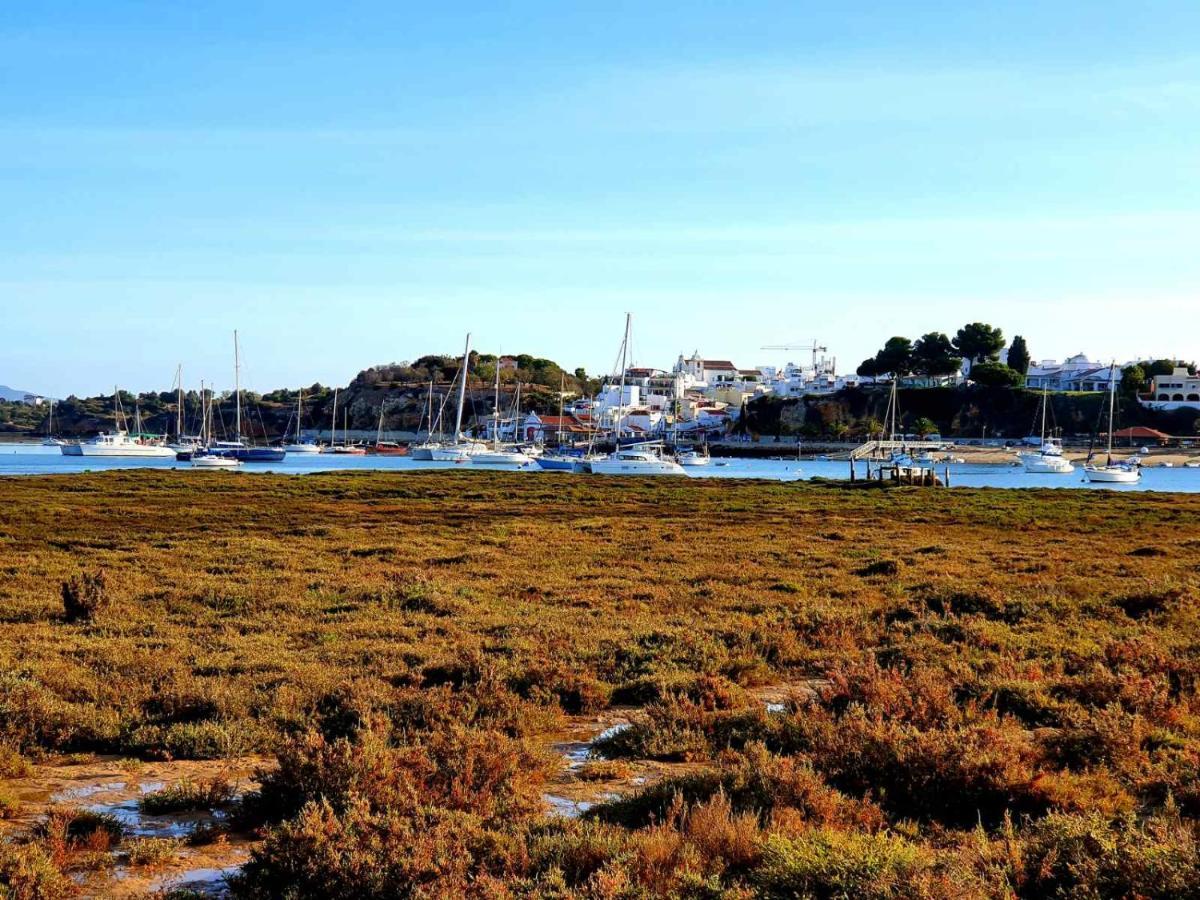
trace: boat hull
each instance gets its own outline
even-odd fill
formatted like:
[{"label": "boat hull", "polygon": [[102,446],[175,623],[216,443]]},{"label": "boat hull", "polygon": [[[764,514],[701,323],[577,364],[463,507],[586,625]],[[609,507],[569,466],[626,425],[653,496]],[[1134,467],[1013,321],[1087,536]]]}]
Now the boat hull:
[{"label": "boat hull", "polygon": [[470,458],[473,464],[487,465],[524,466],[531,464],[533,460],[524,454],[517,452],[493,451],[486,451],[473,454]]},{"label": "boat hull", "polygon": [[1100,483],[1137,483],[1140,479],[1140,472],[1135,469],[1128,469],[1120,467],[1098,467],[1096,468],[1085,468],[1085,476],[1089,482]]},{"label": "boat hull", "polygon": [[604,475],[685,475],[684,469],[679,464],[669,460],[626,460],[609,458],[590,460],[590,470],[593,474]]},{"label": "boat hull", "polygon": [[149,445],[99,447],[86,444],[69,444],[60,447],[63,456],[123,458],[156,458],[167,459],[176,457],[176,451],[168,447]]},{"label": "boat hull", "polygon": [[536,464],[542,469],[552,471],[562,471],[573,472],[578,471],[579,464],[582,460],[575,458],[559,457],[547,456],[543,455],[536,460]]},{"label": "boat hull", "polygon": [[218,448],[192,454],[193,461],[198,458],[213,456],[228,458],[245,463],[271,463],[285,461],[287,451],[281,448],[265,447],[242,447],[240,448]]},{"label": "boat hull", "polygon": [[1026,472],[1033,474],[1069,474],[1074,472],[1074,466],[1069,462],[1060,456],[1049,455],[1044,457],[1022,457],[1022,463]]},{"label": "boat hull", "polygon": [[231,457],[213,456],[202,456],[191,459],[191,467],[199,469],[212,469],[221,470],[236,469],[244,464],[240,461]]},{"label": "boat hull", "polygon": [[321,451],[321,447],[315,444],[286,444],[282,449],[289,454],[319,454]]}]

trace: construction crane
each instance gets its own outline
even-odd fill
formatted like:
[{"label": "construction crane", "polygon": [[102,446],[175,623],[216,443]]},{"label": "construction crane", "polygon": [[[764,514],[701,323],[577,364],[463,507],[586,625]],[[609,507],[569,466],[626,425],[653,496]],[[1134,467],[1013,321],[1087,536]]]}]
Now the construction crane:
[{"label": "construction crane", "polygon": [[780,351],[788,352],[800,350],[809,350],[812,354],[812,368],[814,372],[817,371],[818,357],[818,353],[827,352],[828,348],[819,344],[815,338],[812,343],[803,345],[795,344],[771,345],[760,347],[761,350]]}]

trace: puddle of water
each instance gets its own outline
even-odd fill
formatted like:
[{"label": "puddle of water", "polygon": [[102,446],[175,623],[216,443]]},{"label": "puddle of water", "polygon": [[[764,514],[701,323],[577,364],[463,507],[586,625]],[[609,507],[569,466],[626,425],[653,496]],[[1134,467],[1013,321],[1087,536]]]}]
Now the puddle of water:
[{"label": "puddle of water", "polygon": [[586,801],[578,801],[556,795],[546,794],[544,798],[550,807],[551,815],[566,818],[578,818],[594,806],[594,803]]},{"label": "puddle of water", "polygon": [[86,807],[89,811],[110,815],[117,819],[123,826],[127,835],[135,837],[154,837],[185,838],[200,826],[218,823],[226,817],[225,812],[200,810],[161,816],[146,815],[141,809],[137,798],[106,804],[93,804]]},{"label": "puddle of water", "polygon": [[157,882],[154,886],[156,890],[188,890],[206,896],[218,896],[226,893],[226,879],[241,870],[241,865],[231,865],[223,867],[198,868],[174,874]]},{"label": "puddle of water", "polygon": [[782,714],[786,712],[786,704],[781,702],[769,702],[765,704],[767,712],[771,714]]},{"label": "puddle of water", "polygon": [[599,734],[592,740],[591,744],[610,738],[627,730],[632,727],[631,723],[625,722],[616,724],[606,729]]},{"label": "puddle of water", "polygon": [[105,783],[85,785],[59,791],[51,795],[50,799],[51,803],[67,803],[85,799],[99,794],[119,792],[125,790],[127,782],[111,782]]}]

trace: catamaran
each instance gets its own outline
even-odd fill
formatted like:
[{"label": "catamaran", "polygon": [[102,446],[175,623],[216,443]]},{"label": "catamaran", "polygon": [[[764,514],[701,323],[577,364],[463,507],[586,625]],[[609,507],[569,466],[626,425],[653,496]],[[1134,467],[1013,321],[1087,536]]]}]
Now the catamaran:
[{"label": "catamaran", "polygon": [[1106,463],[1102,466],[1088,464],[1084,466],[1085,477],[1090,483],[1137,483],[1142,476],[1137,462],[1129,460],[1114,463],[1112,458],[1115,405],[1115,362],[1110,366],[1109,383],[1109,401]]},{"label": "catamaran", "polygon": [[1047,387],[1043,392],[1041,405],[1039,450],[1035,452],[1024,452],[1019,454],[1019,458],[1027,473],[1046,474],[1068,474],[1074,472],[1074,466],[1063,457],[1061,444],[1046,435],[1046,427],[1047,409],[1049,405],[1049,391]]},{"label": "catamaran", "polygon": [[114,388],[114,431],[110,433],[102,433],[85,442],[65,444],[60,447],[61,453],[67,456],[101,457],[156,458],[174,458],[176,451],[164,445],[161,440],[141,433],[140,415],[136,433],[131,435],[127,430],[125,417],[120,401],[119,389]]}]

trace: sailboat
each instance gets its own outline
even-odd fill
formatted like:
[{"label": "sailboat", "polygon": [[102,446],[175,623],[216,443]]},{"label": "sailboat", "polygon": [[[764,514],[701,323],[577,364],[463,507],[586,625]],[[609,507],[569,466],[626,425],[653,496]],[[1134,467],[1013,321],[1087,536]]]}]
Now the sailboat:
[{"label": "sailboat", "polygon": [[383,441],[383,428],[386,404],[381,401],[376,440],[374,445],[367,447],[367,452],[371,454],[390,456],[403,456],[408,455],[408,448],[394,441]]},{"label": "sailboat", "polygon": [[[515,466],[524,466],[532,463],[534,459],[520,451],[515,445],[501,446],[499,434],[501,421],[500,414],[500,366],[497,360],[496,368],[495,393],[493,419],[493,440],[491,448],[477,451],[470,456],[472,464]],[[519,399],[514,404],[514,427],[519,407]]]},{"label": "sailboat", "polygon": [[296,418],[295,441],[283,444],[283,448],[287,453],[306,454],[321,453],[321,448],[313,439],[303,437],[301,426],[303,411],[303,402],[304,396],[303,389],[299,390]]},{"label": "sailboat", "polygon": [[234,440],[210,442],[203,450],[193,454],[193,458],[199,456],[214,455],[231,457],[243,462],[261,463],[266,462],[282,462],[286,457],[286,452],[283,448],[250,446],[244,442],[242,430],[242,394],[240,386],[240,350],[238,333],[235,329],[234,335],[235,379],[235,397],[236,411]]},{"label": "sailboat", "polygon": [[[433,409],[434,391],[434,380],[430,380],[427,408],[427,418],[428,426],[425,440],[419,443],[411,445],[409,449],[410,458],[415,460],[428,461],[433,460],[432,451],[440,447],[442,443],[433,437],[435,429]],[[426,417],[423,417],[422,422],[426,422]],[[419,432],[421,422],[418,426]]]},{"label": "sailboat", "polygon": [[1044,474],[1068,474],[1074,472],[1074,466],[1063,457],[1061,445],[1052,439],[1046,438],[1046,427],[1047,409],[1049,405],[1049,392],[1048,388],[1043,391],[1041,407],[1041,419],[1039,452],[1023,452],[1018,455],[1027,473]]},{"label": "sailboat", "polygon": [[[198,453],[188,455],[188,460],[193,468],[226,470],[239,468],[243,465],[242,461],[233,456],[226,455]],[[211,396],[207,396],[207,404],[205,390],[202,381],[201,388],[201,430],[200,441],[203,446],[211,443],[212,427],[212,403]]]},{"label": "sailboat", "polygon": [[565,406],[565,373],[560,378],[560,393],[558,445],[554,452],[541,452],[536,458],[536,463],[540,468],[551,471],[565,471],[574,472],[580,468],[582,453],[568,453],[563,451],[561,425],[564,418]]},{"label": "sailboat", "polygon": [[1128,461],[1114,463],[1112,458],[1116,387],[1115,370],[1115,362],[1110,366],[1109,383],[1109,400],[1107,446],[1106,463],[1102,466],[1088,464],[1084,466],[1085,477],[1090,483],[1137,483],[1141,477],[1140,469],[1136,463]]},{"label": "sailboat", "polygon": [[47,436],[42,442],[42,446],[53,447],[61,447],[65,446],[67,442],[59,438],[54,435],[53,420],[55,402],[52,398],[49,402],[49,415],[47,427]]},{"label": "sailboat", "polygon": [[620,391],[618,397],[618,411],[614,429],[614,437],[617,449],[611,455],[584,460],[588,468],[593,474],[618,475],[686,475],[683,467],[677,462],[664,454],[661,441],[640,442],[624,448],[620,445],[621,427],[625,414],[625,394],[627,363],[631,331],[631,314],[627,313],[624,338],[621,351]]},{"label": "sailboat", "polygon": [[126,420],[120,401],[119,390],[114,387],[114,431],[100,434],[88,441],[62,445],[60,449],[63,455],[70,456],[98,457],[171,458],[175,457],[176,451],[166,446],[160,441],[140,434],[140,424],[136,435],[131,435],[126,429]]},{"label": "sailboat", "polygon": [[430,450],[430,458],[435,461],[450,462],[467,462],[476,453],[485,448],[486,444],[466,438],[462,431],[462,422],[465,406],[471,336],[468,332],[460,372],[459,391],[455,430],[453,441]]},{"label": "sailboat", "polygon": [[343,443],[332,447],[332,452],[341,455],[365,455],[366,451],[364,448],[356,444],[350,444],[348,436],[348,410],[343,408]]}]

